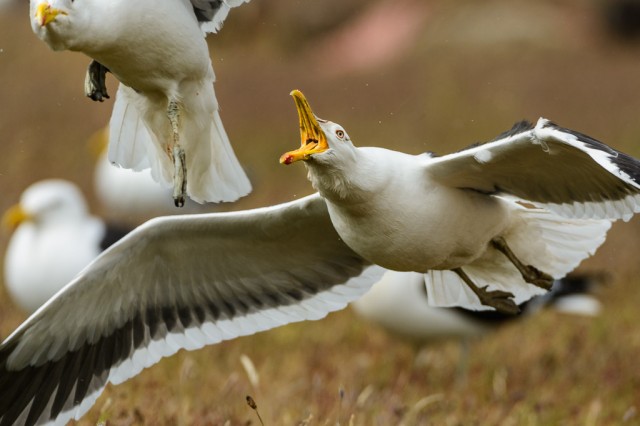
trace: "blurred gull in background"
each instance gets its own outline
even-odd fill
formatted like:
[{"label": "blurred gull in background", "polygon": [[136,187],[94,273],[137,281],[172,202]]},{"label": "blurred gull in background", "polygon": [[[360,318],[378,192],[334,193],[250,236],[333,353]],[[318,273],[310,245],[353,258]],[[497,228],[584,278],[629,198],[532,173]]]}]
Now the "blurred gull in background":
[{"label": "blurred gull in background", "polygon": [[109,228],[99,219],[89,214],[85,200],[79,189],[73,184],[64,180],[50,179],[31,184],[23,193],[18,204],[8,210],[4,217],[4,222],[8,227],[15,228],[6,251],[4,268],[5,284],[9,294],[17,305],[27,312],[33,312],[70,281],[103,250],[125,233],[119,229]]},{"label": "blurred gull in background", "polygon": [[592,293],[597,287],[605,282],[607,278],[606,274],[586,273],[573,273],[561,279],[555,280],[552,288],[548,293],[533,298],[519,305],[520,311],[519,315],[509,315],[494,311],[478,311],[461,308],[438,308],[430,305],[422,274],[411,272],[387,271],[380,280],[363,297],[352,303],[352,307],[359,316],[379,326],[394,337],[402,339],[412,344],[416,349],[415,362],[419,364],[429,360],[429,345],[453,340],[459,343],[460,353],[456,378],[461,384],[466,382],[470,351],[470,343],[500,329],[505,326],[527,318],[535,318],[535,314],[549,308],[558,313],[591,317],[598,315],[601,311],[601,303]]},{"label": "blurred gull in background", "polygon": [[111,120],[109,159],[123,167],[138,170],[150,168],[153,179],[172,184],[174,201],[177,206],[184,205],[185,193],[198,202],[233,201],[249,193],[251,186],[232,149],[220,118],[218,104],[213,90],[214,74],[205,37],[205,33],[218,31],[231,9],[249,0],[194,0],[190,2],[175,0],[155,1],[151,0],[117,1],[30,0],[31,25],[35,34],[54,50],[80,51],[94,59],[89,68],[85,85],[86,95],[100,101],[107,97],[105,78],[107,72],[114,74],[120,82]]},{"label": "blurred gull in background", "polygon": [[591,293],[597,285],[604,281],[604,276],[596,274],[573,274],[555,281],[551,290],[542,296],[538,296],[520,305],[521,313],[517,315],[506,315],[491,311],[475,311],[458,308],[437,308],[429,304],[422,273],[388,271],[365,295],[352,304],[353,309],[362,317],[379,325],[391,334],[420,345],[446,340],[464,340],[480,337],[506,324],[528,317],[546,307],[550,307],[559,312],[578,315],[594,316],[600,313],[601,304]]}]

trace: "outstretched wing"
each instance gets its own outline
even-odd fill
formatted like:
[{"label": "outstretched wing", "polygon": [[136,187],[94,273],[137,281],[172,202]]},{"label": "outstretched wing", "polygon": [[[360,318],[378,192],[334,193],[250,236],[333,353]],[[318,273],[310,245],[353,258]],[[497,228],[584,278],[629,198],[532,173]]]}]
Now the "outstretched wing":
[{"label": "outstretched wing", "polygon": [[475,190],[487,193],[506,194],[546,207],[561,215],[580,218],[623,219],[627,220],[636,212],[640,211],[640,162],[633,158],[583,134],[567,129],[541,118],[535,127],[526,122],[516,124],[514,128],[493,141],[452,154],[430,159],[425,170],[431,178],[444,185]]},{"label": "outstretched wing", "polygon": [[189,350],[297,321],[320,318],[361,296],[382,274],[381,268],[369,265],[342,242],[332,225],[323,200],[317,194],[286,204],[243,212],[159,218],[142,225],[103,253],[76,278],[19,327],[0,347],[0,425],[53,423],[64,424],[71,418],[78,418],[89,409],[108,382],[119,383],[137,374],[143,369],[183,348]]},{"label": "outstretched wing", "polygon": [[191,0],[195,13],[202,30],[206,33],[211,32],[216,32],[220,29],[230,10],[232,8],[239,6],[244,3],[251,1],[249,0]]}]

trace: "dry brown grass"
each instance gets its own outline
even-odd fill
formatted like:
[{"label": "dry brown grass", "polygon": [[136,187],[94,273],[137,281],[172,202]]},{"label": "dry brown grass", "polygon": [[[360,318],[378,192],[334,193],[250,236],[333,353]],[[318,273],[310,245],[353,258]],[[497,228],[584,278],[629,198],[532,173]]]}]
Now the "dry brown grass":
[{"label": "dry brown grass", "polygon": [[[638,254],[640,221],[616,224],[606,243],[582,269],[606,269],[614,275],[613,282],[600,293],[606,309],[594,320],[547,313],[503,329],[472,347],[466,384],[455,380],[459,354],[454,343],[435,347],[418,363],[413,348],[360,321],[348,309],[317,322],[298,324],[168,358],[123,385],[109,387],[80,424],[96,424],[241,425],[260,424],[255,412],[246,403],[246,394],[254,397],[265,425],[485,425],[595,425],[640,423],[640,375],[637,360],[640,353]],[[604,38],[591,8],[576,0],[461,2],[433,1],[422,36],[402,60],[356,74],[323,77],[322,69],[340,61],[340,57],[313,58],[314,38],[285,43],[282,34],[291,34],[286,17],[304,15],[305,2],[275,1],[273,10],[256,0],[230,18],[221,37],[211,38],[212,56],[220,83],[216,87],[228,133],[255,183],[255,193],[228,210],[275,203],[311,192],[302,167],[281,167],[276,163],[280,153],[297,145],[295,111],[287,95],[292,88],[303,89],[320,115],[343,123],[358,145],[385,145],[415,153],[427,150],[450,152],[477,140],[489,139],[523,117],[534,120],[541,115],[596,137],[635,156],[640,156],[640,64],[638,46],[621,47]],[[0,210],[10,206],[30,182],[49,177],[63,177],[77,182],[89,196],[94,210],[100,212],[92,195],[90,158],[84,144],[89,135],[107,122],[112,104],[95,105],[82,97],[82,83],[87,59],[74,53],[52,53],[30,33],[24,4],[0,17],[0,130],[2,149],[0,160]],[[6,336],[24,317],[0,289],[0,335]],[[240,358],[244,355],[253,363],[260,381],[250,380]],[[0,256],[8,238],[5,233],[0,242]]]}]

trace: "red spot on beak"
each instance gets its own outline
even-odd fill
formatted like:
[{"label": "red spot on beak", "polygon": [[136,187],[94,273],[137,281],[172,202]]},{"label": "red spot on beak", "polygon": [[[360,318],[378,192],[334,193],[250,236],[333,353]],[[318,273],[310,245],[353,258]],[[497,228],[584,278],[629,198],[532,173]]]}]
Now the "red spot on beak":
[{"label": "red spot on beak", "polygon": [[287,165],[291,164],[293,161],[293,157],[292,155],[288,155],[284,160],[284,164]]}]

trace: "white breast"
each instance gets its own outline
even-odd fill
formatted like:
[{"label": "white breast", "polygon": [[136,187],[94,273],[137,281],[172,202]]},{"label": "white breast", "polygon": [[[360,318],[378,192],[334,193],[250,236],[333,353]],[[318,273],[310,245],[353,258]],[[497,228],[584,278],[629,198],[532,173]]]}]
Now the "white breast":
[{"label": "white breast", "polygon": [[[499,199],[471,191],[445,187],[429,181],[423,170],[421,158],[402,154],[390,157],[387,151],[385,160],[377,163],[391,169],[387,175],[387,183],[358,203],[334,201],[328,201],[330,215],[339,234],[350,247],[369,260],[386,268],[401,271],[423,272],[430,269],[450,269],[466,263],[480,256],[487,247],[490,240],[504,229],[507,223],[508,208]],[[386,173],[377,169],[374,173]]]}]

